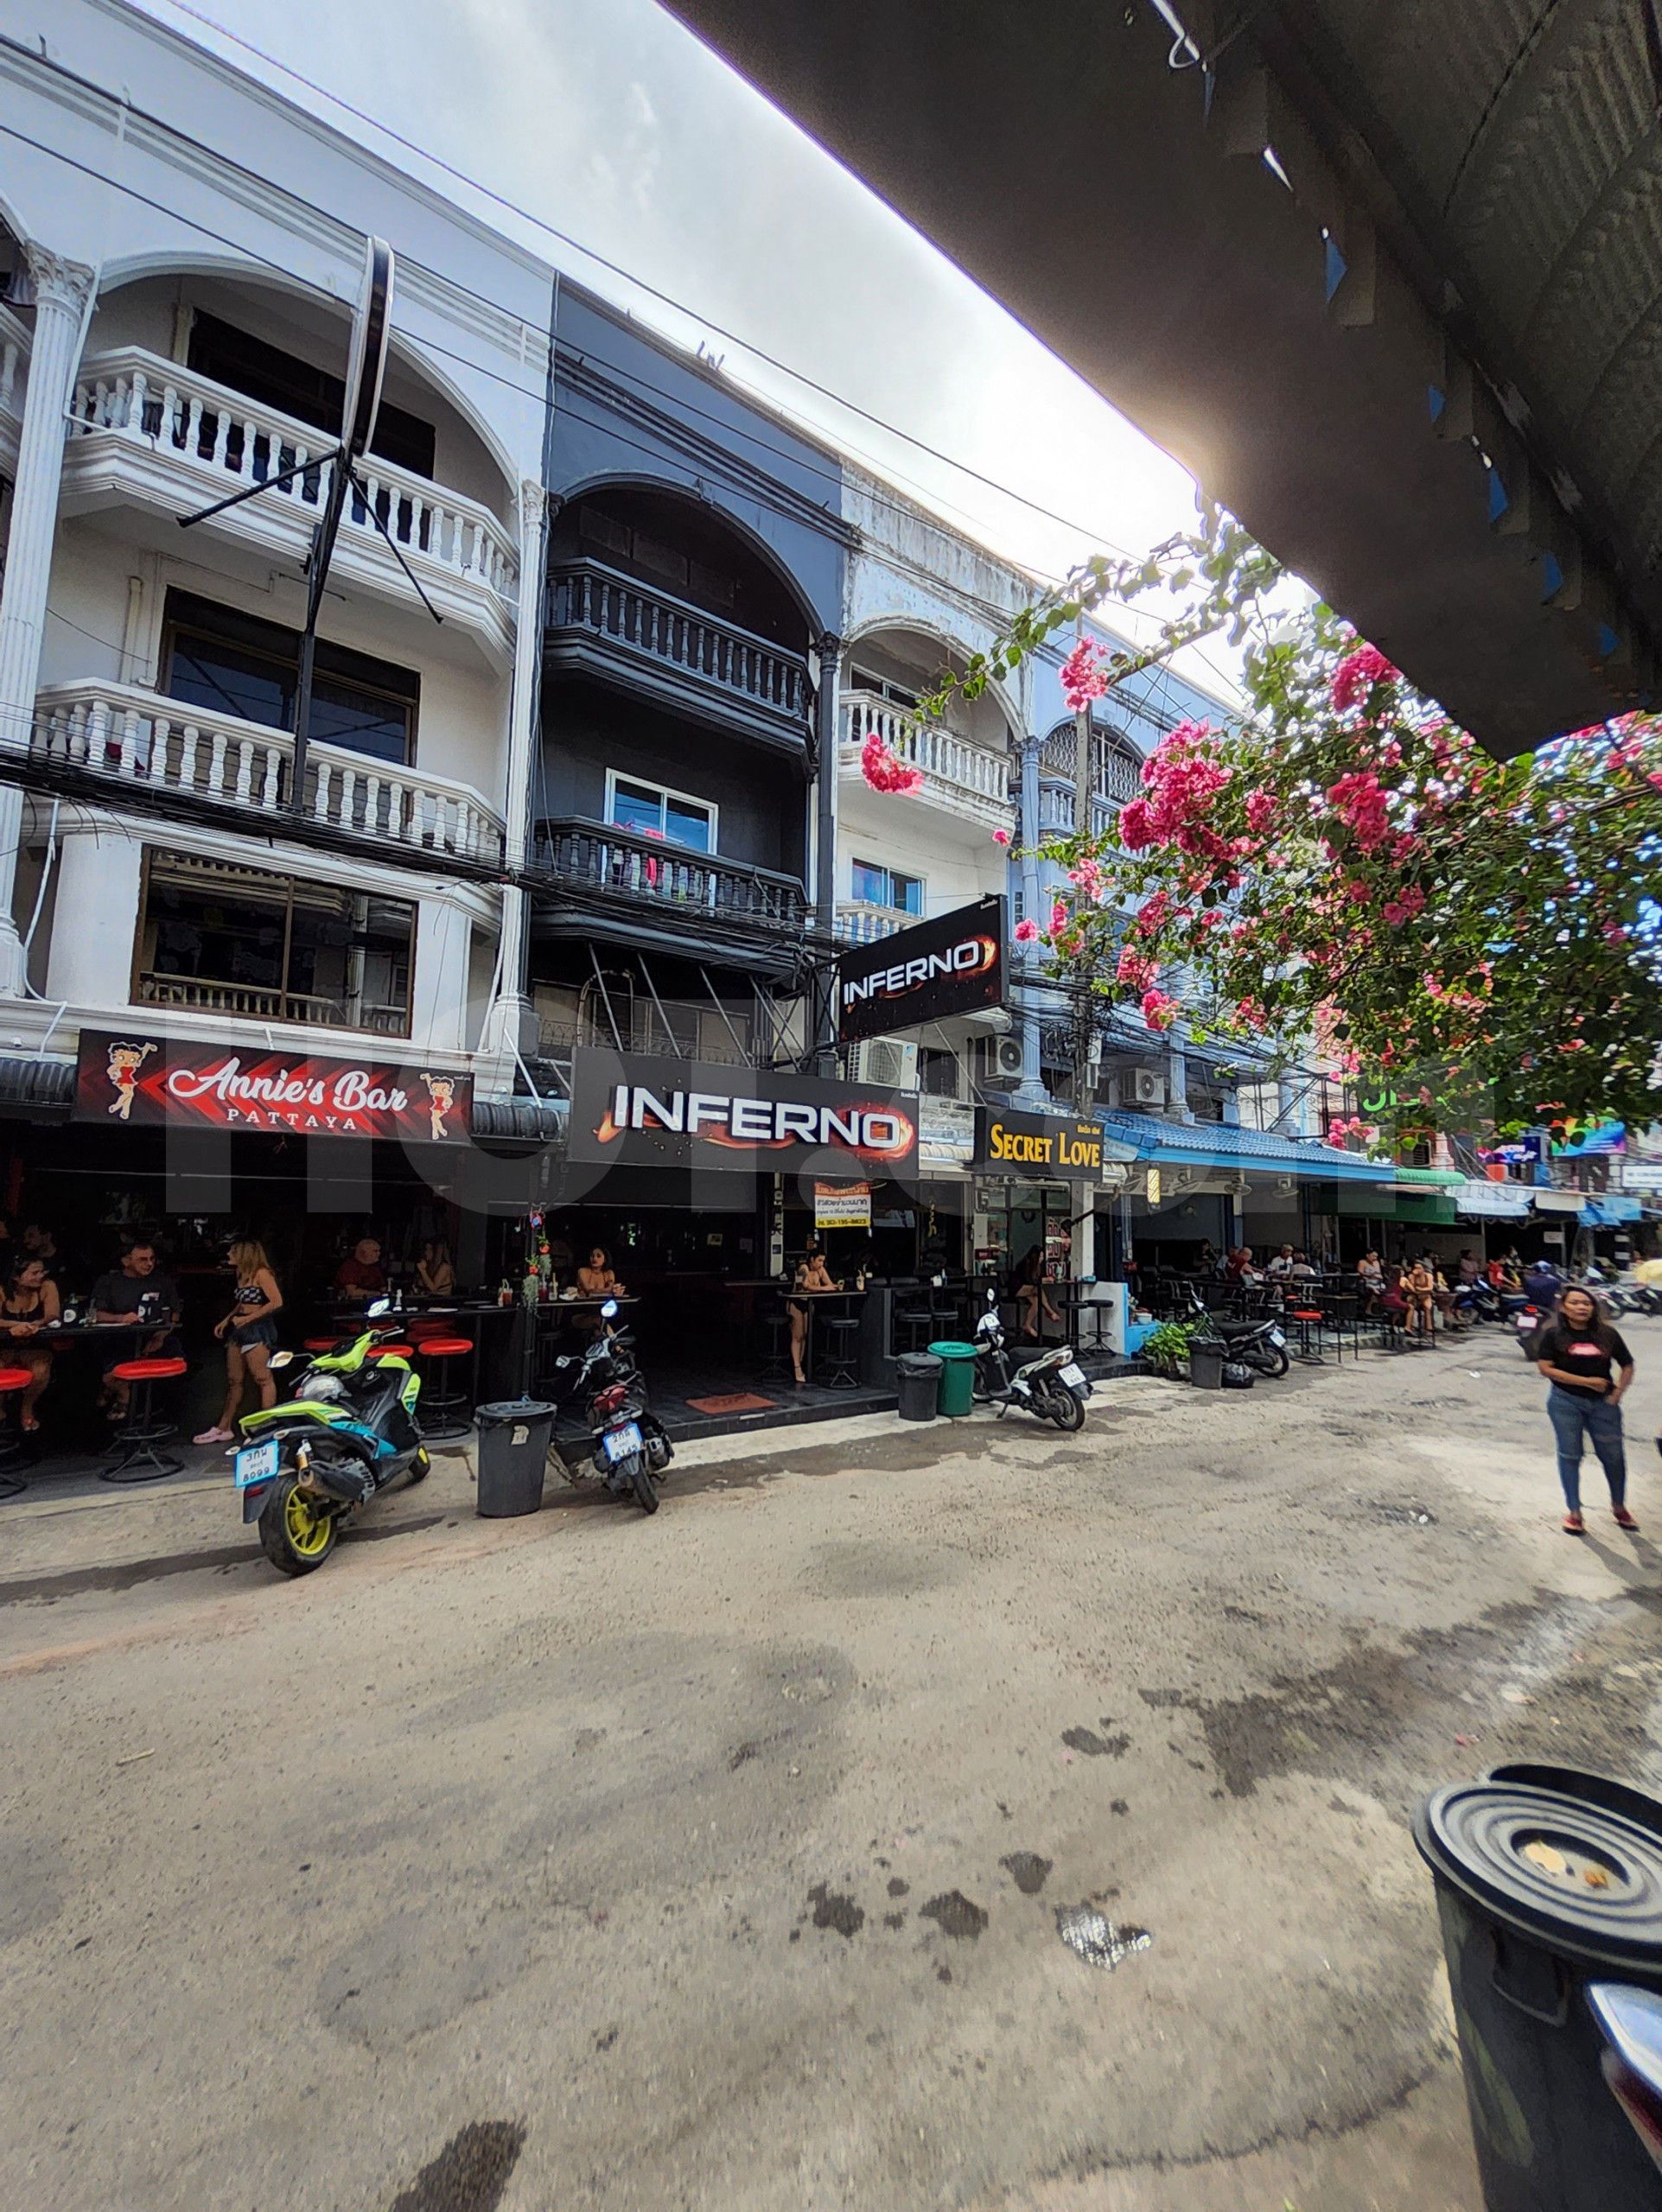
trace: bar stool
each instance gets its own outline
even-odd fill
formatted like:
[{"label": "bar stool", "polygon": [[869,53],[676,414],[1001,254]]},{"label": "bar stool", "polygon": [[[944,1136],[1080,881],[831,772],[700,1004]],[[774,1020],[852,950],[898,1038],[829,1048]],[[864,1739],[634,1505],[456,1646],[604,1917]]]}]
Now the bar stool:
[{"label": "bar stool", "polygon": [[897,1348],[908,1353],[920,1351],[938,1333],[934,1316],[930,1310],[912,1308],[896,1310],[894,1318],[894,1326],[897,1338],[903,1333],[907,1340]]},{"label": "bar stool", "polygon": [[762,1317],[769,1338],[758,1378],[761,1381],[788,1381],[794,1378],[789,1352],[789,1317],[784,1300],[777,1299]]},{"label": "bar stool", "polygon": [[1321,1328],[1325,1319],[1324,1313],[1312,1306],[1288,1306],[1285,1319],[1298,1325],[1299,1343],[1296,1357],[1306,1363],[1319,1364],[1328,1363],[1320,1351],[1312,1346],[1311,1327]]},{"label": "bar stool", "polygon": [[26,1449],[21,1430],[22,1395],[35,1379],[29,1370],[6,1366],[0,1369],[0,1499],[15,1496],[28,1488],[26,1478],[11,1471]]},{"label": "bar stool", "polygon": [[315,1336],[303,1338],[302,1350],[312,1354],[326,1354],[333,1352],[341,1340],[338,1336]]},{"label": "bar stool", "polygon": [[385,1359],[392,1357],[410,1358],[415,1355],[417,1348],[413,1344],[404,1342],[387,1342],[373,1346],[367,1356],[370,1361],[378,1363]]},{"label": "bar stool", "polygon": [[853,1388],[858,1386],[857,1363],[857,1339],[862,1322],[856,1317],[826,1318],[820,1325],[825,1342],[819,1379],[825,1388]]},{"label": "bar stool", "polygon": [[152,1415],[152,1395],[155,1382],[184,1376],[188,1363],[177,1355],[123,1360],[110,1370],[113,1378],[129,1384],[127,1415],[108,1450],[119,1455],[111,1467],[101,1471],[100,1479],[114,1484],[132,1484],[165,1478],[180,1471],[183,1463],[176,1458],[158,1453],[155,1446],[175,1432],[176,1422]]},{"label": "bar stool", "polygon": [[425,1384],[418,1407],[421,1429],[429,1440],[438,1440],[466,1435],[472,1427],[473,1389],[453,1392],[449,1386],[449,1363],[455,1358],[472,1359],[476,1349],[474,1340],[464,1336],[433,1334],[423,1337],[415,1348],[419,1357],[437,1363],[430,1386]]}]

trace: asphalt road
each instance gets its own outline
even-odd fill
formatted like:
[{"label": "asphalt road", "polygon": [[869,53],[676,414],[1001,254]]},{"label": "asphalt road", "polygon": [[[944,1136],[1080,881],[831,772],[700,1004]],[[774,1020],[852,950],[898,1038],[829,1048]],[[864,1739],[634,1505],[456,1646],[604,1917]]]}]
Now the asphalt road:
[{"label": "asphalt road", "polygon": [[[319,1575],[285,1585],[259,1560],[220,1484],[95,1499],[50,1491],[0,1509],[0,2200],[19,2212],[1477,2212],[1428,1885],[1404,1827],[1419,1792],[1506,1757],[1546,1754],[1662,1783],[1652,1725],[1662,1682],[1662,1487],[1651,1439],[1662,1413],[1662,1324],[1640,1324],[1629,1426],[1638,1539],[1595,1510],[1586,1543],[1562,1536],[1540,1385],[1499,1334],[1216,1397],[1146,1381],[1111,1387],[1077,1440],[1022,1425],[857,1423],[715,1447],[678,1471],[656,1518],[568,1493],[531,1522],[477,1522],[462,1458],[379,1508]],[[1123,1955],[1092,1964],[1059,1932],[1071,1908],[1111,1922]]]}]

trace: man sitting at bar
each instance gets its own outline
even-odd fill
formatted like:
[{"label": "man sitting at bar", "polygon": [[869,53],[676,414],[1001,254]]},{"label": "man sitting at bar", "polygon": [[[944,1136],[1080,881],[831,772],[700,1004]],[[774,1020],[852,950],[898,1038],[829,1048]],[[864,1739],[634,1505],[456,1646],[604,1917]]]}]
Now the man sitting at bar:
[{"label": "man sitting at bar", "polygon": [[379,1240],[367,1235],[359,1240],[349,1256],[342,1262],[334,1277],[334,1288],[343,1300],[353,1304],[366,1303],[385,1294],[387,1281],[381,1262],[382,1248]]},{"label": "man sitting at bar", "polygon": [[154,1243],[141,1238],[130,1244],[118,1269],[105,1274],[95,1283],[92,1295],[92,1319],[105,1325],[141,1320],[159,1325],[150,1333],[120,1344],[111,1353],[103,1377],[104,1402],[111,1421],[125,1418],[130,1386],[110,1371],[117,1363],[138,1357],[178,1357],[182,1350],[176,1325],[182,1310],[177,1285],[170,1275],[159,1272]]}]

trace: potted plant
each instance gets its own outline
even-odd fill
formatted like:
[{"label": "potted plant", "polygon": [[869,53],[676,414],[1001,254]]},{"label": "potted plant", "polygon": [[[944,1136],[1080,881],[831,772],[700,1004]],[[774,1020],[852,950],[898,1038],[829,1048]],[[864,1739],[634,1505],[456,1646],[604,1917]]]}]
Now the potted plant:
[{"label": "potted plant", "polygon": [[1166,1321],[1158,1325],[1142,1345],[1142,1356],[1156,1372],[1175,1380],[1188,1367],[1192,1343],[1196,1332],[1196,1325],[1189,1323]]}]

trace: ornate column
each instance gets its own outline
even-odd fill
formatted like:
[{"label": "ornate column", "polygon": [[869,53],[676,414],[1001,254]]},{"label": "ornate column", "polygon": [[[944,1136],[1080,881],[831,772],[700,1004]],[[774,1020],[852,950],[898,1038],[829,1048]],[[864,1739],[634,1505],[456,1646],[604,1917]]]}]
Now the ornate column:
[{"label": "ornate column", "polygon": [[[92,270],[29,243],[22,250],[27,276],[35,295],[35,321],[0,607],[0,752],[26,752],[36,696],[66,435],[65,412],[78,361],[85,312],[93,283]],[[0,782],[0,995],[17,995],[22,989],[24,963],[12,909],[23,798],[16,785]]]},{"label": "ornate column", "polygon": [[[837,798],[839,772],[838,686],[842,639],[828,632],[817,639],[818,679],[815,708],[816,772],[817,775],[814,849],[814,895],[816,930],[827,942],[835,933]],[[817,1067],[822,1077],[834,1075],[837,1020],[837,995],[832,970],[825,971],[816,1013]]]},{"label": "ornate column", "polygon": [[[506,866],[516,876],[525,864],[530,843],[530,798],[533,749],[538,741],[538,706],[544,627],[547,496],[539,480],[525,477],[519,488],[519,588],[505,793]],[[526,985],[530,896],[519,882],[503,886],[499,991],[484,1025],[483,1051],[511,1058],[532,1014]],[[513,1083],[511,1065],[506,1077],[509,1089]]]}]

